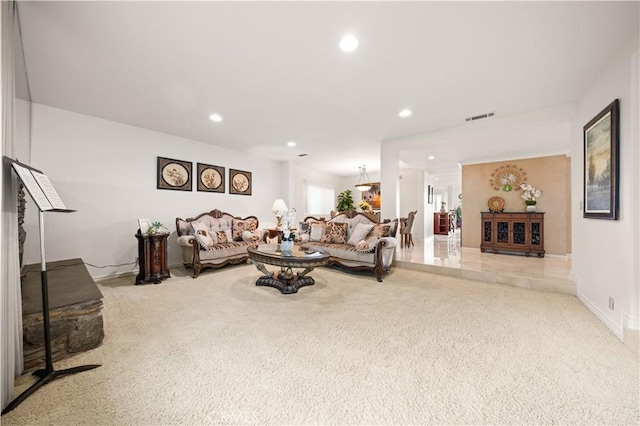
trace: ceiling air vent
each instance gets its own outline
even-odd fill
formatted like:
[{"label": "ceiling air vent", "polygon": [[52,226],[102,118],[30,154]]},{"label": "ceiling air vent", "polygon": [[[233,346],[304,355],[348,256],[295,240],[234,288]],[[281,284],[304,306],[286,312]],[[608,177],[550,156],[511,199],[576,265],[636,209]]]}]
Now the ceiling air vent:
[{"label": "ceiling air vent", "polygon": [[495,115],[495,112],[489,112],[491,113],[487,113],[480,115],[474,116],[466,118],[466,122],[474,121],[491,117]]},{"label": "ceiling air vent", "polygon": [[309,155],[306,153],[301,153],[303,154],[298,154],[298,157],[305,157]]}]

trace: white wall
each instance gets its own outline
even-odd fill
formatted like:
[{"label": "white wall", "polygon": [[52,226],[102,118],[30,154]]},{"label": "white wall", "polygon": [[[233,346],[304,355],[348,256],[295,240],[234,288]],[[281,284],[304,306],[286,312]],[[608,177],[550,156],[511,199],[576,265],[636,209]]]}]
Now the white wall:
[{"label": "white wall", "polygon": [[[578,298],[617,335],[622,338],[622,332],[625,321],[629,327],[637,329],[639,320],[638,281],[638,240],[640,236],[638,218],[639,205],[638,200],[639,165],[638,144],[638,70],[632,63],[632,56],[638,52],[638,35],[637,33],[611,61],[609,65],[587,90],[577,106],[577,113],[572,128],[572,206],[572,225],[573,270],[577,283]],[[620,171],[619,192],[620,202],[619,217],[618,221],[587,219],[583,218],[582,206],[583,198],[583,126],[616,98],[620,99]],[[609,297],[615,297],[614,311],[608,308]]]},{"label": "white wall", "polygon": [[25,164],[29,164],[31,153],[30,154],[31,146],[30,140],[31,136],[31,102],[16,98],[15,103],[15,127],[16,149],[15,155],[19,161]]},{"label": "white wall", "polygon": [[[137,218],[143,218],[163,222],[171,231],[168,248],[170,265],[181,264],[181,256],[175,240],[175,218],[193,217],[203,212],[218,209],[238,216],[257,215],[263,228],[276,223],[270,210],[274,199],[283,196],[282,180],[283,163],[269,160],[211,145],[42,105],[34,104],[32,138],[31,165],[47,174],[67,207],[79,211],[69,214],[45,213],[45,237],[47,261],[75,258],[82,258],[85,262],[100,265],[131,263],[137,258],[137,241],[134,235],[138,227]],[[197,192],[195,180],[191,192],[156,189],[157,161],[158,156],[193,162],[194,172],[198,162],[226,167],[227,187],[224,194]],[[25,260],[27,264],[40,262],[37,213],[32,201],[28,200],[27,207]],[[250,171],[253,179],[252,196],[228,194],[228,168]],[[88,267],[92,276],[98,277],[131,271],[134,265],[99,268]]]},{"label": "white wall", "polygon": [[[414,241],[424,241],[425,237],[425,231],[427,231],[427,235],[432,234],[432,223],[433,219],[432,210],[432,205],[427,205],[427,185],[432,184],[428,174],[422,171],[416,170],[404,170],[400,172],[399,193],[400,217],[408,217],[408,213],[412,211],[418,211],[417,216],[414,222],[413,235]],[[426,228],[426,222],[431,218],[431,228]],[[427,210],[431,212],[429,217]]]}]

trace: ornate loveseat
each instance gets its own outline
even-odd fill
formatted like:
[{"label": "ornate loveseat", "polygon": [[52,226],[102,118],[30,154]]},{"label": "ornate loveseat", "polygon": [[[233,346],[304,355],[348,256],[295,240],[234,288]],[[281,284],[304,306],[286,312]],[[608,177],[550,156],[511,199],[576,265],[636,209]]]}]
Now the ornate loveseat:
[{"label": "ornate loveseat", "polygon": [[345,268],[360,270],[370,270],[375,273],[378,281],[382,283],[382,273],[391,269],[397,241],[395,237],[398,221],[397,219],[383,223],[377,223],[364,214],[352,212],[339,214],[329,220],[310,216],[305,218],[299,228],[301,246],[311,248],[318,248],[328,252],[330,256],[329,265],[338,265]]},{"label": "ornate loveseat", "polygon": [[236,217],[228,213],[222,212],[216,209],[199,215],[197,217],[184,219],[176,218],[177,242],[182,250],[183,265],[188,268],[193,268],[193,278],[197,277],[203,268],[219,268],[229,264],[237,264],[248,260],[247,247],[262,242],[266,242],[267,231],[259,229],[259,222],[256,216],[249,216],[244,218]]}]

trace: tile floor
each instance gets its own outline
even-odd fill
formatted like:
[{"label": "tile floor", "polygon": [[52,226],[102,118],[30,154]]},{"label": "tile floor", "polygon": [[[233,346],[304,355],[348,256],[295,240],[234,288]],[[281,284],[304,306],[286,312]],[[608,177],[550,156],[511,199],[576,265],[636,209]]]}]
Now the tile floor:
[{"label": "tile floor", "polygon": [[396,250],[396,258],[397,266],[412,269],[423,270],[428,272],[527,288],[565,293],[575,295],[576,289],[571,273],[572,269],[570,258],[562,256],[528,257],[521,255],[515,255],[488,253],[481,253],[479,249],[471,248],[464,248],[460,246],[460,229],[448,236],[438,235],[427,238],[424,242],[416,242],[415,246],[402,248],[398,246]]}]

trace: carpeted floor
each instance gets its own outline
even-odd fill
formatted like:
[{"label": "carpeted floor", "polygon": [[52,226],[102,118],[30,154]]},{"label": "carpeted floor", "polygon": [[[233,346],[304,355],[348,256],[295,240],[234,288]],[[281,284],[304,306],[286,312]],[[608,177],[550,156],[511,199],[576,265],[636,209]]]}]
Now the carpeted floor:
[{"label": "carpeted floor", "polygon": [[317,284],[286,296],[272,288],[254,286],[259,273],[251,264],[205,272],[194,281],[185,270],[172,269],[173,277],[158,285],[133,286],[132,277],[99,284],[104,296],[105,341],[101,347],[56,364],[56,369],[91,363],[102,363],[101,368],[50,382],[1,419],[3,425],[47,425],[292,424],[639,424],[639,359],[572,296],[483,283],[395,268],[380,284],[373,277],[320,267],[311,273]]}]

